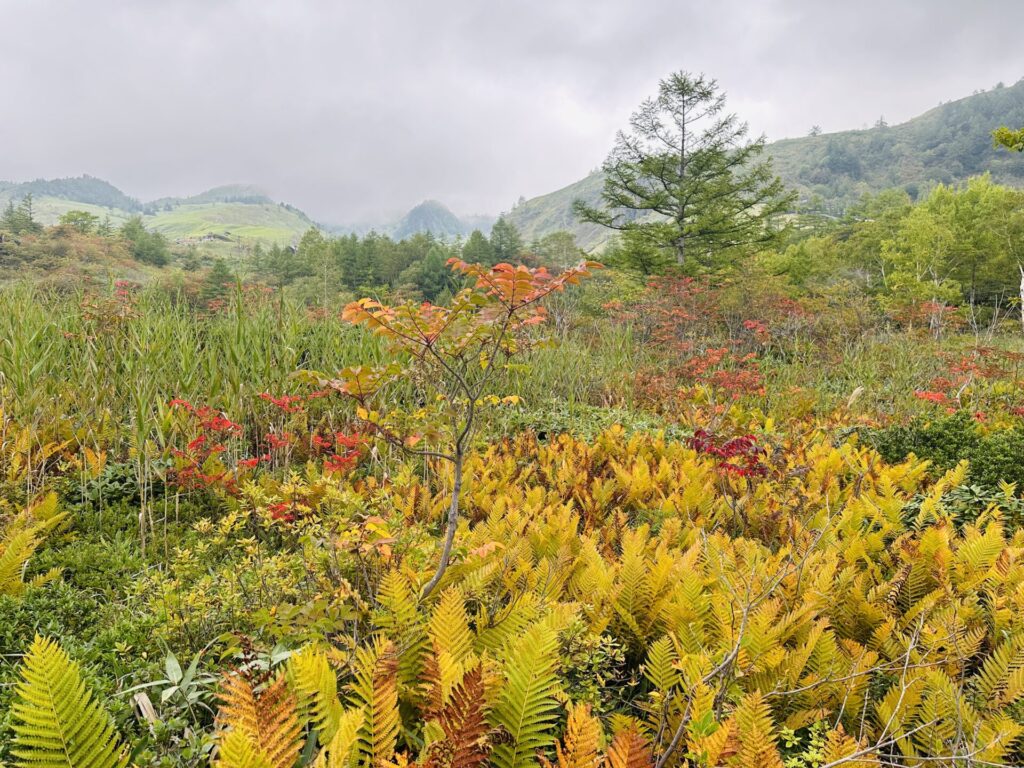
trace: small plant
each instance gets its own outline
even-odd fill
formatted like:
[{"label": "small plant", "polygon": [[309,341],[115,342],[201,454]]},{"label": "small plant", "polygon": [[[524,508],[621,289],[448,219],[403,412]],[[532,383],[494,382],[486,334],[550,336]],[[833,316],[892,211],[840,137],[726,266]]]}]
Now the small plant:
[{"label": "small plant", "polygon": [[28,562],[47,536],[65,520],[66,514],[58,511],[56,493],[50,493],[35,503],[31,504],[16,515],[0,531],[0,595],[21,596],[28,585],[38,585],[58,577],[59,571],[52,570],[26,582],[25,573]]}]

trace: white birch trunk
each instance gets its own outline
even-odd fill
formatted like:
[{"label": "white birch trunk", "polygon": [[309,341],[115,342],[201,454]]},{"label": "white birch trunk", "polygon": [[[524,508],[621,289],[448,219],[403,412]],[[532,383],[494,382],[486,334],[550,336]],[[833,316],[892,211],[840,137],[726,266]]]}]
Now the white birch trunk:
[{"label": "white birch trunk", "polygon": [[1020,306],[1022,330],[1024,330],[1024,264],[1019,264],[1019,268],[1021,275],[1020,292],[1021,306]]}]

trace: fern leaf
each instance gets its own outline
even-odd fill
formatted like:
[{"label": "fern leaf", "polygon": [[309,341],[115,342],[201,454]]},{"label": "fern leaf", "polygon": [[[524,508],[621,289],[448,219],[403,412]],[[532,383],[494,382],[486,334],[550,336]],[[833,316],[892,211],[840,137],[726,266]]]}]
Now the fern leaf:
[{"label": "fern leaf", "polygon": [[[269,768],[293,768],[301,751],[301,730],[295,701],[287,689],[285,676],[280,676],[258,696],[250,682],[240,675],[225,676],[220,696],[221,706],[217,717],[228,730],[221,742],[221,753],[218,759],[218,768],[237,768],[228,761],[230,755],[224,753],[224,745],[230,744],[230,748],[246,759],[263,759]],[[241,744],[244,738],[251,745],[243,750]],[[249,758],[250,753],[257,757]]]},{"label": "fern leaf", "polygon": [[830,732],[826,740],[822,759],[825,764],[839,763],[850,768],[874,768],[879,765],[879,759],[872,753],[857,754],[862,752],[861,745],[853,738],[845,733],[841,725],[838,728]]},{"label": "fern leaf", "polygon": [[314,768],[347,768],[358,744],[360,730],[364,721],[364,713],[357,708],[343,711],[338,719],[337,727],[333,736],[314,762]]},{"label": "fern leaf", "polygon": [[647,662],[644,666],[644,675],[652,685],[656,691],[666,695],[678,680],[679,674],[674,665],[677,660],[672,641],[669,636],[664,636],[651,644],[647,656]]},{"label": "fern leaf", "polygon": [[609,747],[606,758],[607,768],[651,768],[654,764],[653,756],[648,742],[634,730],[625,730],[617,733]]},{"label": "fern leaf", "polygon": [[15,739],[11,752],[16,759],[16,766],[40,768],[123,768],[128,763],[109,717],[87,688],[81,677],[79,666],[54,642],[37,636],[31,646],[21,668],[21,679],[16,687],[13,709]]},{"label": "fern leaf", "polygon": [[558,704],[554,696],[557,686],[557,633],[546,623],[537,623],[510,647],[504,663],[506,682],[492,714],[492,724],[505,730],[508,736],[507,742],[497,745],[492,754],[492,764],[497,768],[526,768],[533,765],[535,751],[551,746],[554,740],[551,730]]},{"label": "fern leaf", "polygon": [[337,678],[325,654],[314,647],[307,647],[291,657],[288,662],[287,672],[292,688],[297,700],[298,711],[303,721],[311,724],[319,732],[321,744],[326,744],[333,738],[344,709],[338,698]]},{"label": "fern leaf", "polygon": [[376,624],[384,635],[395,643],[393,652],[398,656],[398,676],[405,690],[415,691],[418,678],[422,670],[427,644],[427,637],[417,606],[417,597],[408,580],[397,571],[391,571],[383,578],[377,597],[379,607],[376,616]]},{"label": "fern leaf", "polygon": [[[0,535],[0,595],[19,596],[24,592],[26,585],[24,574],[28,561],[44,541],[45,536],[61,524],[67,515],[57,511],[57,495],[51,492],[40,500],[21,511]],[[46,574],[33,580],[30,584],[37,585],[57,577],[60,571],[51,571]]]},{"label": "fern leaf", "polygon": [[732,760],[732,764],[740,768],[783,768],[783,764],[776,745],[773,733],[771,713],[762,695],[758,691],[745,696],[734,713],[735,731],[740,745],[739,750]]},{"label": "fern leaf", "polygon": [[455,687],[449,702],[439,713],[438,721],[444,737],[428,746],[427,765],[436,768],[447,766],[454,768],[475,768],[485,761],[490,751],[488,736],[490,729],[486,718],[484,682],[482,666],[478,664],[466,673],[461,683]]},{"label": "fern leaf", "polygon": [[372,647],[357,650],[355,679],[351,685],[354,703],[363,710],[363,722],[359,730],[358,744],[360,753],[368,765],[377,766],[393,759],[400,727],[397,686],[398,660],[393,643],[378,637]]},{"label": "fern leaf", "polygon": [[272,768],[271,764],[263,753],[246,732],[239,729],[232,729],[220,740],[216,764],[217,768]]},{"label": "fern leaf", "polygon": [[570,707],[562,744],[556,744],[556,753],[559,768],[595,768],[599,761],[599,752],[603,736],[600,721],[592,715],[590,705],[578,704]]},{"label": "fern leaf", "polygon": [[463,597],[457,588],[452,587],[444,591],[438,604],[434,610],[428,625],[428,634],[434,646],[449,653],[456,662],[463,662],[473,652],[473,637],[469,627]]}]

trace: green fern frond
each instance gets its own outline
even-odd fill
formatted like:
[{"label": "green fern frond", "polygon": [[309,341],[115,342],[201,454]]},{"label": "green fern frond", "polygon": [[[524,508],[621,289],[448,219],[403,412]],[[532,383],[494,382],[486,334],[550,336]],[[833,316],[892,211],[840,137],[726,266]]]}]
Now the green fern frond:
[{"label": "green fern frond", "polygon": [[526,768],[534,764],[534,756],[537,751],[551,746],[554,742],[552,728],[559,705],[555,697],[557,686],[557,632],[549,625],[543,622],[535,625],[511,645],[504,661],[505,683],[491,717],[492,724],[505,730],[508,740],[497,745],[492,753],[491,762],[496,768]]},{"label": "green fern frond", "polygon": [[309,723],[318,731],[321,743],[325,744],[332,739],[336,731],[344,709],[338,697],[337,677],[325,654],[311,645],[296,653],[288,660],[287,675],[296,698],[300,716],[304,722]]},{"label": "green fern frond", "polygon": [[359,741],[359,732],[365,720],[363,711],[359,709],[350,709],[342,712],[339,718],[336,730],[330,741],[321,751],[314,762],[314,768],[348,768]]},{"label": "green fern frond", "polygon": [[[56,493],[50,493],[17,514],[0,535],[0,595],[20,596],[27,586],[24,575],[29,560],[42,544],[46,536],[61,524],[66,518],[66,513],[58,512]],[[59,574],[59,570],[52,570],[28,583],[35,586],[56,578]]]},{"label": "green fern frond", "polygon": [[679,673],[675,667],[677,658],[672,640],[669,636],[664,636],[651,644],[648,651],[646,664],[644,666],[644,675],[656,691],[665,695],[675,685],[679,678]]},{"label": "green fern frond", "polygon": [[384,636],[393,641],[398,658],[398,677],[405,691],[415,691],[418,678],[422,671],[424,658],[428,645],[427,635],[417,605],[417,595],[407,579],[397,571],[390,571],[383,579],[377,596],[378,608],[376,616],[376,625]]},{"label": "green fern frond", "polygon": [[24,660],[21,670],[21,679],[16,688],[13,708],[15,740],[11,751],[17,761],[16,765],[25,768],[120,768],[127,766],[127,760],[110,718],[94,698],[82,679],[78,665],[54,642],[37,636]]}]

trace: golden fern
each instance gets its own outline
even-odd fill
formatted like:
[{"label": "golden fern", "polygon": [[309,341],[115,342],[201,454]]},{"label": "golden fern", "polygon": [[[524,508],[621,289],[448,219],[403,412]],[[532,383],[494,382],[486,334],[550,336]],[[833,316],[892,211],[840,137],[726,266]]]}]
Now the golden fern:
[{"label": "golden fern", "polygon": [[739,744],[739,751],[732,759],[732,764],[740,768],[784,768],[775,742],[770,710],[760,692],[755,692],[745,696],[737,707],[733,715],[735,731]]},{"label": "golden fern", "polygon": [[843,760],[842,765],[849,768],[874,768],[880,764],[878,759],[873,752],[863,750],[859,742],[844,732],[840,725],[838,728],[830,732],[826,740],[823,753],[823,760],[825,764],[838,763]]},{"label": "golden fern", "polygon": [[55,578],[60,571],[52,570],[25,584],[24,575],[28,561],[43,542],[46,536],[65,520],[66,514],[57,511],[57,495],[51,492],[40,500],[27,507],[12,519],[0,536],[0,595],[20,596],[29,584],[36,585]]},{"label": "golden fern", "polygon": [[314,768],[347,768],[351,763],[351,759],[356,749],[359,738],[359,733],[364,721],[364,713],[358,709],[345,710],[340,716],[334,735],[326,746],[322,749],[314,762]]},{"label": "golden fern", "polygon": [[[556,765],[560,768],[596,768],[600,761],[600,752],[603,735],[600,721],[592,715],[590,706],[586,704],[570,705],[564,735],[561,743],[556,743]],[[545,766],[551,765],[547,760],[543,759]]]},{"label": "golden fern", "polygon": [[218,718],[227,730],[220,742],[220,748],[216,764],[217,768],[246,768],[251,765],[269,768],[293,768],[302,749],[301,730],[295,700],[288,691],[285,676],[279,676],[259,695],[251,682],[240,675],[229,675],[223,680]]},{"label": "golden fern", "polygon": [[617,733],[609,746],[605,761],[607,768],[651,768],[654,764],[653,756],[648,742],[634,730],[625,730]]},{"label": "golden fern", "polygon": [[462,593],[456,588],[452,587],[445,590],[428,623],[428,634],[434,646],[448,652],[456,662],[463,662],[473,651],[473,636],[470,630]]},{"label": "golden fern", "polygon": [[122,768],[127,765],[127,758],[108,715],[94,698],[82,679],[78,665],[54,642],[37,636],[24,660],[12,710],[15,736],[11,752],[21,768]]},{"label": "golden fern", "polygon": [[387,640],[377,637],[372,646],[358,649],[356,656],[355,680],[350,684],[354,704],[363,711],[363,721],[358,733],[358,750],[367,765],[376,766],[386,763],[393,758],[401,723],[398,706],[397,676],[399,663],[394,644]]}]

